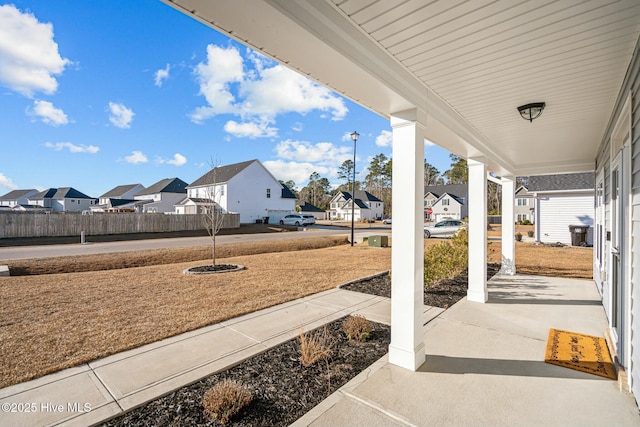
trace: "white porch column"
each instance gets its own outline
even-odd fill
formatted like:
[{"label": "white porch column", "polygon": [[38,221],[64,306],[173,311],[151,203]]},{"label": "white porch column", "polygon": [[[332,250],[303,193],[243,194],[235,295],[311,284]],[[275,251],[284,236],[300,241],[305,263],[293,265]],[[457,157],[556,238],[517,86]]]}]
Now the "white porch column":
[{"label": "white porch column", "polygon": [[393,224],[392,231],[392,281],[391,304],[391,341],[389,349],[389,362],[412,371],[416,370],[425,362],[425,352],[423,340],[423,329],[424,237],[423,201],[424,151],[424,114],[416,109],[412,109],[391,115],[391,124],[393,132],[392,209]]},{"label": "white porch column", "polygon": [[502,257],[501,274],[516,275],[515,258],[515,218],[514,214],[515,198],[515,177],[511,176],[504,176],[502,179]]},{"label": "white porch column", "polygon": [[468,189],[469,209],[469,250],[468,273],[468,287],[467,300],[484,303],[488,298],[486,279],[487,245],[487,167],[485,159],[468,159],[469,185]]}]

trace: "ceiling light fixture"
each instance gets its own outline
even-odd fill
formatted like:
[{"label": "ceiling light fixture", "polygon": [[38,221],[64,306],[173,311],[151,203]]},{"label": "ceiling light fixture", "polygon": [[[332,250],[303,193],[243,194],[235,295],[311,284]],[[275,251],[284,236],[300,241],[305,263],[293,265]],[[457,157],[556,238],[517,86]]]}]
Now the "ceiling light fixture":
[{"label": "ceiling light fixture", "polygon": [[542,113],[547,103],[541,102],[536,103],[532,103],[525,105],[517,107],[518,110],[523,119],[527,120],[531,122],[535,119],[539,117]]}]

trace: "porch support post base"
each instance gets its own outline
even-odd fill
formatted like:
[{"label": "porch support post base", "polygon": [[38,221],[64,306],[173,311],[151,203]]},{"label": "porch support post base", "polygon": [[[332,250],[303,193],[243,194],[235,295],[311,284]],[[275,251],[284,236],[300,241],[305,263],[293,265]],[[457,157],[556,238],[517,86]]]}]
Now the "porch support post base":
[{"label": "porch support post base", "polygon": [[392,213],[394,224],[392,228],[392,277],[391,300],[391,343],[389,347],[389,362],[414,372],[426,360],[423,340],[424,262],[423,214],[424,138],[425,115],[418,108],[391,114],[391,126],[393,130]]}]

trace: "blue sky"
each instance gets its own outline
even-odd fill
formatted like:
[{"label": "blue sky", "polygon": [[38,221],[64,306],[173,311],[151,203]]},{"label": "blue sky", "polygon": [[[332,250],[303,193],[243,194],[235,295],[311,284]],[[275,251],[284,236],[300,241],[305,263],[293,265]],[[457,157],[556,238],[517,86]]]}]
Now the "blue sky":
[{"label": "blue sky", "polygon": [[[0,195],[14,189],[61,187],[73,187],[95,198],[118,185],[138,183],[148,186],[163,178],[178,177],[190,183],[206,172],[212,162],[222,165],[258,158],[278,179],[295,181],[298,187],[305,185],[313,171],[339,185],[336,172],[342,161],[353,157],[353,144],[347,135],[356,129],[361,135],[357,147],[357,169],[363,179],[370,159],[380,152],[391,158],[389,121],[318,85],[188,17],[157,0],[116,1],[110,0],[29,0],[7,3],[0,1]],[[426,159],[443,173],[449,166],[448,152],[426,143]]]}]

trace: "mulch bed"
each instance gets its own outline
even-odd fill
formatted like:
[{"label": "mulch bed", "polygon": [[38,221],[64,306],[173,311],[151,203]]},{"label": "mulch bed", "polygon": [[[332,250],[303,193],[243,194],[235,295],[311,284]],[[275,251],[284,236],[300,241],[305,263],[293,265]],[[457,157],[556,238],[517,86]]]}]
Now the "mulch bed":
[{"label": "mulch bed", "polygon": [[247,386],[253,392],[254,400],[226,425],[234,427],[265,426],[287,426],[303,415],[359,373],[388,352],[390,340],[390,327],[372,322],[372,334],[370,339],[363,343],[348,340],[342,329],[343,318],[326,325],[335,345],[329,364],[320,362],[306,368],[299,362],[298,344],[296,339],[288,341],[257,356],[253,357],[226,371],[210,376],[107,422],[101,426],[137,427],[142,426],[214,426],[218,424],[206,418],[201,403],[204,393],[218,382],[227,379],[237,380]]},{"label": "mulch bed", "polygon": [[[444,280],[424,290],[424,304],[434,307],[444,308],[448,308],[467,295],[468,285],[468,271],[466,270],[454,278]],[[342,289],[391,298],[391,279],[390,274],[387,273],[367,279],[341,286]],[[500,264],[496,263],[487,263],[487,280],[499,272],[500,268]]]}]

